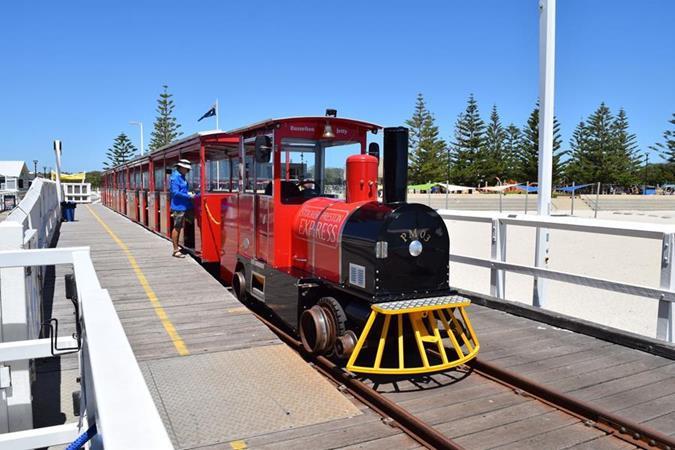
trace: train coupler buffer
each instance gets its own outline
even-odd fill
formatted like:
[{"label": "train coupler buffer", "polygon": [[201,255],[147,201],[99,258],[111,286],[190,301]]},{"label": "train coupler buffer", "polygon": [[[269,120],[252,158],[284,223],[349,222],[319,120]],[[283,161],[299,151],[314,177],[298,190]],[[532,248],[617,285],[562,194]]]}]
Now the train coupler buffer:
[{"label": "train coupler buffer", "polygon": [[384,375],[404,375],[430,373],[446,370],[465,363],[476,356],[480,348],[479,343],[465,309],[470,305],[470,299],[457,295],[414,299],[373,304],[368,318],[346,366],[349,371],[356,373]]}]

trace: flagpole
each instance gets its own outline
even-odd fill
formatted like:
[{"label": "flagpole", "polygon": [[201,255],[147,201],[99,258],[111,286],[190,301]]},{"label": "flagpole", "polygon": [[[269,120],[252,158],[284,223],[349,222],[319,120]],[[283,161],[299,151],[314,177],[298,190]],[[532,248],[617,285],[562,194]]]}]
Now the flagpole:
[{"label": "flagpole", "polygon": [[219,130],[219,108],[218,99],[216,99],[215,106],[216,125],[216,130]]}]

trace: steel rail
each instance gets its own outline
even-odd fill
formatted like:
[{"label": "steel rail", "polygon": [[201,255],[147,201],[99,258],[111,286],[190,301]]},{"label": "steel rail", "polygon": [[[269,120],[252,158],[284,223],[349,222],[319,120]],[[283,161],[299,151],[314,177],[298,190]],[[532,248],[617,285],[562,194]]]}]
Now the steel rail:
[{"label": "steel rail", "polygon": [[538,400],[563,412],[584,420],[587,425],[595,427],[617,438],[642,448],[651,448],[655,447],[667,450],[675,450],[675,438],[664,434],[647,426],[632,421],[599,407],[543,385],[535,381],[489,362],[476,358],[466,364],[478,374],[515,390],[519,390]]},{"label": "steel rail", "polygon": [[[632,421],[592,404],[582,401],[487,361],[476,358],[465,365],[478,375],[505,386],[521,395],[526,395],[559,411],[582,420],[586,425],[594,427],[614,437],[644,449],[657,448],[668,450],[675,450],[675,439],[649,427]],[[440,433],[436,429],[361,381],[326,357],[313,355],[304,350],[302,343],[254,310],[253,313],[288,345],[304,356],[324,375],[346,389],[360,401],[386,419],[391,419],[395,425],[412,438],[427,448],[440,449],[463,449],[460,445]]]},{"label": "steel rail", "polygon": [[415,416],[407,410],[381,394],[371,387],[359,380],[329,359],[323,356],[310,355],[304,350],[302,343],[253,309],[255,315],[287,344],[311,361],[320,372],[347,390],[359,400],[386,420],[390,420],[405,433],[425,447],[432,449],[463,450],[462,446],[453,441],[422,420]]}]

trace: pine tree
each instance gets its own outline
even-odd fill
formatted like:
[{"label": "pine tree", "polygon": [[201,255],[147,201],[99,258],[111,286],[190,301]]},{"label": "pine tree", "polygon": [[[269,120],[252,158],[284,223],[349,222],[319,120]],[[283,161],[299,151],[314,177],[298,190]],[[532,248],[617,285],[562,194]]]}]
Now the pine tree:
[{"label": "pine tree", "polygon": [[472,93],[468,98],[466,110],[459,115],[455,125],[454,140],[451,150],[451,157],[452,167],[451,172],[452,180],[458,184],[473,186],[483,183],[487,179],[484,174],[480,173],[484,154],[485,132],[485,123],[480,117],[478,106]]},{"label": "pine tree", "polygon": [[482,152],[483,156],[481,172],[489,182],[498,178],[505,180],[507,163],[505,148],[505,142],[507,134],[502,125],[499,116],[496,105],[493,106],[489,122],[486,129],[484,148]]},{"label": "pine tree", "polygon": [[[675,169],[675,129],[673,130],[668,130],[664,131],[663,135],[665,143],[658,143],[649,148],[661,153],[660,154],[664,160]],[[675,125],[675,113],[673,113],[671,120],[669,120],[670,125]]]},{"label": "pine tree", "polygon": [[[538,180],[539,148],[539,104],[538,101],[535,107],[528,119],[527,124],[523,127],[521,143],[517,156],[518,175],[521,180],[534,182],[533,181]],[[563,173],[563,166],[561,158],[564,153],[560,150],[561,146],[560,125],[557,119],[554,116],[553,137],[553,150],[552,173],[553,183],[557,183],[561,180]]]},{"label": "pine tree", "polygon": [[635,135],[629,132],[629,126],[627,114],[622,108],[615,118],[603,101],[586,122],[582,122],[577,126],[570,142],[571,157],[567,170],[567,174],[570,179],[578,183],[593,183],[597,182],[627,186],[638,182],[638,173],[640,162],[640,157]]},{"label": "pine tree", "polygon": [[614,174],[610,156],[613,150],[613,135],[611,127],[614,118],[609,109],[603,102],[593,114],[587,120],[587,142],[585,153],[589,166],[591,176],[587,178],[587,182],[591,182],[612,183]]},{"label": "pine tree", "polygon": [[585,122],[582,120],[577,125],[570,140],[570,151],[569,149],[570,158],[565,169],[566,178],[571,182],[575,182],[578,184],[593,182],[590,174],[591,168],[591,162],[585,153],[587,148],[588,132]]},{"label": "pine tree", "polygon": [[504,177],[503,181],[510,180],[517,180],[518,176],[517,155],[518,157],[521,140],[521,133],[519,128],[512,123],[505,129],[504,150]]},{"label": "pine tree", "polygon": [[638,182],[637,173],[640,166],[640,157],[636,140],[636,135],[629,132],[629,125],[627,115],[622,107],[611,126],[613,143],[612,150],[610,157],[613,167],[613,182],[623,186],[627,186]]},{"label": "pine tree", "polygon": [[410,159],[409,173],[410,183],[414,184],[443,181],[447,179],[447,169],[448,165],[445,142],[439,138],[439,133],[433,116],[426,106],[422,94],[418,94],[414,114],[406,123],[409,127]]},{"label": "pine tree", "polygon": [[107,161],[104,161],[104,168],[108,169],[124,163],[130,160],[134,157],[137,150],[126,134],[122,132],[115,139],[112,147],[108,149],[106,153]]},{"label": "pine tree", "polygon": [[154,151],[159,148],[170,143],[175,139],[184,133],[177,131],[181,126],[173,115],[173,111],[175,107],[172,95],[168,93],[168,86],[163,84],[163,91],[158,98],[156,111],[158,115],[155,119],[153,132],[151,133],[150,152]]}]

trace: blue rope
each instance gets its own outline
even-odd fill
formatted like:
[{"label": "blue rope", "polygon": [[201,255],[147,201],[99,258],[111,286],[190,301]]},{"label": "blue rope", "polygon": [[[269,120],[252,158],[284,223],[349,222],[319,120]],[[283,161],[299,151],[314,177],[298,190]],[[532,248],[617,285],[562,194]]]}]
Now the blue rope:
[{"label": "blue rope", "polygon": [[82,448],[84,444],[88,442],[97,432],[96,426],[94,423],[87,431],[81,435],[65,449],[67,450],[78,450]]}]

